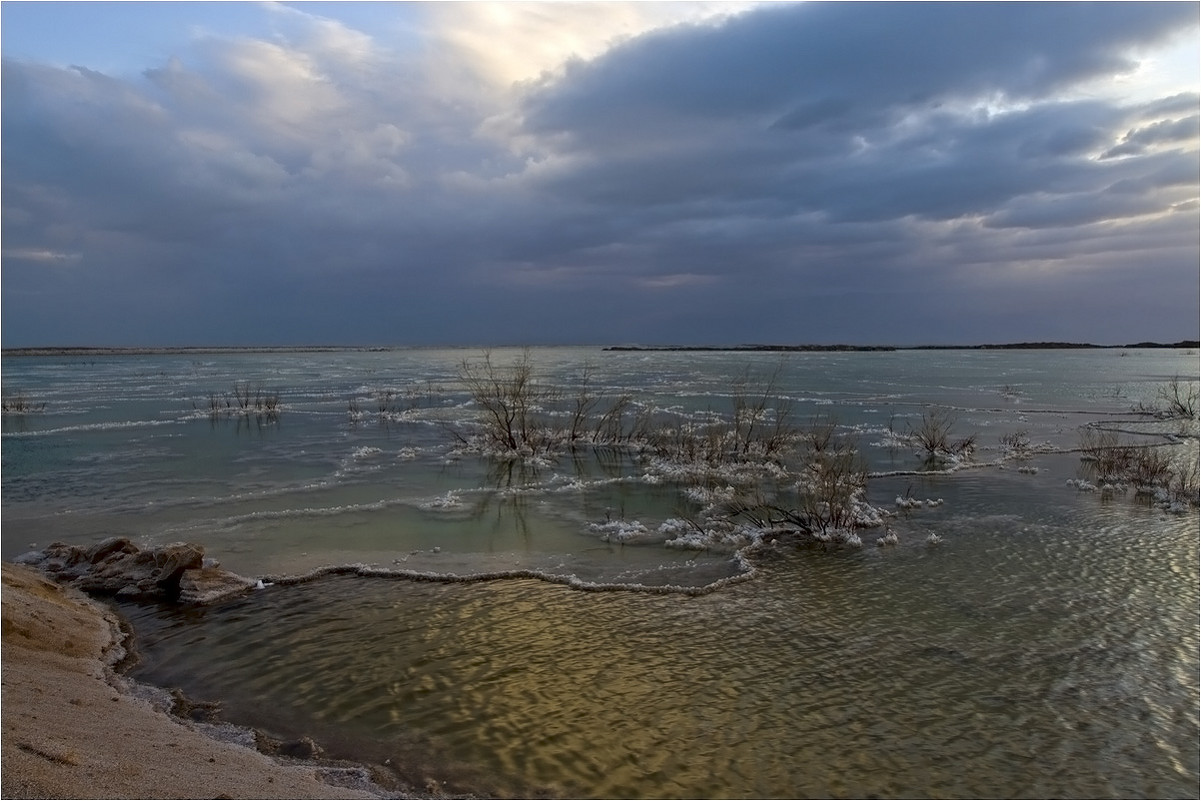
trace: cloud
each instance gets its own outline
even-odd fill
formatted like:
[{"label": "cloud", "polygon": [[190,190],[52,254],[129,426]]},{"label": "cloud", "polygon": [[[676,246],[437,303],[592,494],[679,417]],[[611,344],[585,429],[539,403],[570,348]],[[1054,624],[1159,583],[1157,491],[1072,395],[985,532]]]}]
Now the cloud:
[{"label": "cloud", "polygon": [[82,254],[59,252],[45,249],[25,248],[21,249],[5,250],[1,253],[4,259],[50,264],[64,264],[78,262]]},{"label": "cloud", "polygon": [[1195,147],[1198,137],[1198,128],[1201,117],[1194,114],[1185,118],[1172,120],[1160,120],[1145,126],[1129,130],[1122,139],[1121,143],[1102,154],[1102,158],[1112,158],[1118,156],[1143,154],[1153,147],[1165,145],[1191,144]]},{"label": "cloud", "polygon": [[[1074,339],[1112,339],[1096,315],[1122,297],[1144,299],[1129,338],[1181,338],[1197,323],[1197,93],[1105,95],[1094,87],[1109,76],[1137,77],[1144,59],[1197,24],[1194,4],[776,4],[749,7],[672,4],[431,4],[413,9],[417,34],[398,39],[286,7],[272,7],[272,37],[202,37],[173,57],[130,78],[5,58],[2,65],[5,344],[78,332],[69,339],[214,341],[213,327],[228,341],[448,342],[519,341],[964,341],[1041,338],[1027,329],[1004,332],[1036,291],[1042,303],[1080,306]],[[75,254],[82,271],[47,271],[48,254]]]}]

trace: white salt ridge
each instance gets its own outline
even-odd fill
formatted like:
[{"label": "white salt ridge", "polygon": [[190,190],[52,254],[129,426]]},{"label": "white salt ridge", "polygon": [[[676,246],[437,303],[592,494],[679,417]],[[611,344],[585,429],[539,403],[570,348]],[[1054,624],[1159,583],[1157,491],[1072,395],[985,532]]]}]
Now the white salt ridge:
[{"label": "white salt ridge", "polygon": [[684,550],[709,551],[739,551],[758,542],[763,533],[752,529],[740,527],[730,531],[707,529],[700,531],[690,525],[688,530],[679,532],[673,537],[665,541],[664,545],[669,548]]},{"label": "white salt ridge", "polygon": [[942,498],[921,500],[916,498],[897,496],[895,499],[895,505],[900,508],[907,509],[926,507],[935,507],[943,505],[944,501]]},{"label": "white salt ridge", "polygon": [[1192,512],[1195,507],[1182,499],[1175,497],[1165,487],[1151,487],[1139,486],[1135,488],[1136,494],[1149,496],[1156,507],[1172,514],[1186,514]]},{"label": "white salt ridge", "polygon": [[903,448],[911,447],[913,443],[912,438],[903,435],[897,432],[889,430],[877,432],[881,434],[881,439],[870,443],[871,446],[891,450],[899,450]]},{"label": "white salt ridge", "polygon": [[717,503],[727,502],[736,498],[737,492],[732,485],[721,487],[689,486],[684,491],[685,496],[703,506],[711,506]]},{"label": "white salt ridge", "polygon": [[548,485],[561,484],[557,487],[551,486],[546,487],[540,486],[532,486],[531,489],[549,489],[557,492],[576,491],[582,491],[592,488],[619,484],[631,481],[630,477],[615,477],[600,479],[585,479],[573,476],[564,476],[560,474],[556,474],[548,481]]},{"label": "white salt ridge", "polygon": [[[93,431],[102,431],[159,426],[178,425],[186,423],[188,418],[182,418],[177,420],[161,420],[125,421],[85,424],[49,429],[25,431],[4,432],[0,435],[4,438],[16,438],[35,437]],[[207,413],[203,416],[207,418]]]},{"label": "white salt ridge", "polygon": [[700,586],[673,584],[653,584],[589,581],[574,575],[563,575],[535,569],[513,569],[462,574],[387,568],[361,563],[323,566],[299,575],[277,575],[263,576],[261,580],[282,585],[296,585],[331,575],[354,575],[371,578],[387,578],[444,583],[470,583],[514,579],[533,579],[566,586],[576,590],[588,592],[634,592],[654,594],[678,594],[692,596],[706,595],[755,577],[757,569],[740,550],[733,555],[739,572]]},{"label": "white salt ridge", "polygon": [[457,490],[450,490],[443,495],[418,505],[422,510],[437,510],[456,509],[462,506],[462,502]]},{"label": "white salt ridge", "polygon": [[661,536],[655,532],[649,531],[646,526],[638,520],[616,520],[603,523],[588,523],[588,529],[599,533],[601,541],[619,543],[651,542],[661,540]]}]

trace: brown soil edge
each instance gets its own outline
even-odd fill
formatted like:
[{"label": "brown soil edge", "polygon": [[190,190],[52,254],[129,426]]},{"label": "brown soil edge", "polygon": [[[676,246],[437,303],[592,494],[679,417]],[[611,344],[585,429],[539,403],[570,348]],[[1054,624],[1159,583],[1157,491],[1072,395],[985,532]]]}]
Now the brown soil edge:
[{"label": "brown soil edge", "polygon": [[5,798],[389,798],[425,797],[383,788],[370,768],[342,762],[275,758],[254,749],[262,734],[225,724],[193,721],[169,713],[187,706],[178,695],[132,681],[118,672],[127,656],[127,635],[116,612],[75,590],[58,585],[31,568],[6,563],[2,567],[2,647],[0,651],[0,794]]}]

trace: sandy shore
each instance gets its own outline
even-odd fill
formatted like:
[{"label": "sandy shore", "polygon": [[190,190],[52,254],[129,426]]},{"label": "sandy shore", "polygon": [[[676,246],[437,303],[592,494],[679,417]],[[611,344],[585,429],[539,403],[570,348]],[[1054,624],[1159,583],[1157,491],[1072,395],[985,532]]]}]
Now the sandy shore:
[{"label": "sandy shore", "polygon": [[361,798],[383,797],[362,769],[328,767],[299,762],[286,764],[239,744],[217,740],[202,731],[202,724],[187,723],[164,712],[162,703],[140,697],[131,684],[112,672],[111,665],[123,656],[122,635],[113,612],[84,595],[51,582],[32,569],[4,563],[2,601],[2,703],[0,707],[0,791],[4,798]]}]

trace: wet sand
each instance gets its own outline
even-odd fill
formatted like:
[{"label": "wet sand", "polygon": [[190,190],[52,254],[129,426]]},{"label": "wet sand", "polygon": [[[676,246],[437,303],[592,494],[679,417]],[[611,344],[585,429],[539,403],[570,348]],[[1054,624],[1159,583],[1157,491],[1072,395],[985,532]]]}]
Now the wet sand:
[{"label": "wet sand", "polygon": [[385,798],[379,787],[369,784],[365,770],[277,760],[244,745],[222,741],[204,732],[204,724],[188,722],[168,714],[162,699],[148,698],[111,668],[124,655],[123,638],[115,614],[76,591],[55,584],[30,568],[4,563],[2,601],[2,703],[0,707],[0,791],[4,798]]}]

